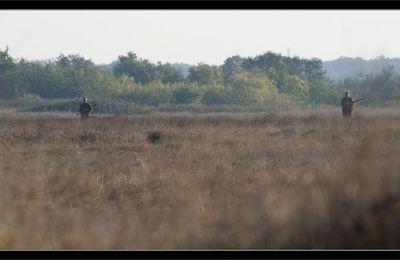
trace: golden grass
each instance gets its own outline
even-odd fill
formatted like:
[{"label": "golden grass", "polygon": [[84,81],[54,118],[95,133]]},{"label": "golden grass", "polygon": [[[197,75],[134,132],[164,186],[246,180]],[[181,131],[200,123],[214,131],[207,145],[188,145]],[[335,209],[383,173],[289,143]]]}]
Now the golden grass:
[{"label": "golden grass", "polygon": [[[84,120],[63,114],[28,114],[0,113],[0,249],[173,249],[324,248],[398,248],[400,243],[399,227],[400,199],[400,118],[397,111],[382,111],[360,110],[351,120],[342,118],[339,109],[275,114],[208,114],[200,115],[182,114],[176,115],[156,114],[136,116],[97,117]],[[163,141],[153,144],[147,141],[147,134],[152,131],[160,131]]]}]

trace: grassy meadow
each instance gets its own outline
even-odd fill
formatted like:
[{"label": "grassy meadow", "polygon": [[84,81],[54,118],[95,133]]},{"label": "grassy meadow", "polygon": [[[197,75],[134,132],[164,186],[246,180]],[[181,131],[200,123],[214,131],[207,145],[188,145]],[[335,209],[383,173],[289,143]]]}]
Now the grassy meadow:
[{"label": "grassy meadow", "polygon": [[[0,249],[263,249],[400,248],[400,159],[400,109],[357,109],[351,119],[342,118],[340,108],[276,113],[156,113],[118,116],[95,114],[88,120],[82,120],[73,113],[17,113],[11,110],[0,110]],[[160,140],[149,139],[149,133],[158,131]]]}]

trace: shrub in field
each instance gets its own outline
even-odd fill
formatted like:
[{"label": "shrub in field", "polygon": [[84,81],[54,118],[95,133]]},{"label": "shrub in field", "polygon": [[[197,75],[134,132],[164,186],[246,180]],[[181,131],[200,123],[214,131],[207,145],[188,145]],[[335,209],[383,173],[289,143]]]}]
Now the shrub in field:
[{"label": "shrub in field", "polygon": [[24,128],[21,130],[13,130],[15,131],[5,133],[1,135],[1,139],[8,143],[36,143],[44,141],[50,141],[50,142],[54,140],[54,136],[49,135],[49,129],[43,125],[39,125],[38,129],[34,129],[30,127]]},{"label": "shrub in field", "polygon": [[74,140],[82,144],[91,143],[97,143],[103,140],[104,139],[102,135],[99,133],[84,131],[83,133],[79,134],[79,136]]},{"label": "shrub in field", "polygon": [[8,138],[10,141],[17,142],[33,142],[40,139],[41,137],[41,136],[34,132],[23,131],[21,132],[12,133]]},{"label": "shrub in field", "polygon": [[156,131],[151,131],[153,132],[149,132],[147,136],[147,141],[154,144],[156,143],[160,143],[163,136],[161,133],[162,132]]},{"label": "shrub in field", "polygon": [[175,143],[176,139],[177,141],[177,137],[176,135],[172,133],[168,133],[157,131],[152,131],[147,133],[147,139],[146,139],[149,143],[156,144],[160,143],[167,144]]}]

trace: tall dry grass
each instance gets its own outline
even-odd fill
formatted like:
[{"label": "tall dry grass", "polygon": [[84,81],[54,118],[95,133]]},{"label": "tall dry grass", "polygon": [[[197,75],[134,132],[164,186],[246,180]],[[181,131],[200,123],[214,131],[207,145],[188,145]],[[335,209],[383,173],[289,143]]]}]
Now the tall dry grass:
[{"label": "tall dry grass", "polygon": [[[399,227],[400,199],[400,118],[398,112],[372,113],[368,110],[361,111],[349,120],[342,118],[338,110],[275,114],[258,114],[152,115],[113,117],[97,117],[86,120],[55,114],[21,116],[11,113],[0,113],[0,248],[7,249],[219,249],[320,248],[398,248],[400,243]],[[160,143],[151,143],[146,139],[150,131],[159,131],[161,135]]]}]

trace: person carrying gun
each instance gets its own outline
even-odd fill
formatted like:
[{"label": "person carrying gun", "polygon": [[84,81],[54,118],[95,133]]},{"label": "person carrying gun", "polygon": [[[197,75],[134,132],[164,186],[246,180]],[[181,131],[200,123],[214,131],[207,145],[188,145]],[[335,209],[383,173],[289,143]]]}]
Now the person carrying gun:
[{"label": "person carrying gun", "polygon": [[95,104],[91,105],[87,102],[87,98],[85,97],[83,97],[83,102],[80,106],[79,109],[79,113],[77,115],[81,114],[81,118],[87,118],[89,117],[89,113],[92,111],[94,106],[98,104]]},{"label": "person carrying gun", "polygon": [[350,96],[349,92],[345,92],[344,95],[344,96],[341,101],[342,111],[342,113],[344,117],[351,117],[351,116],[354,106],[355,103],[361,100],[363,100],[363,98],[360,98],[355,100]]}]

